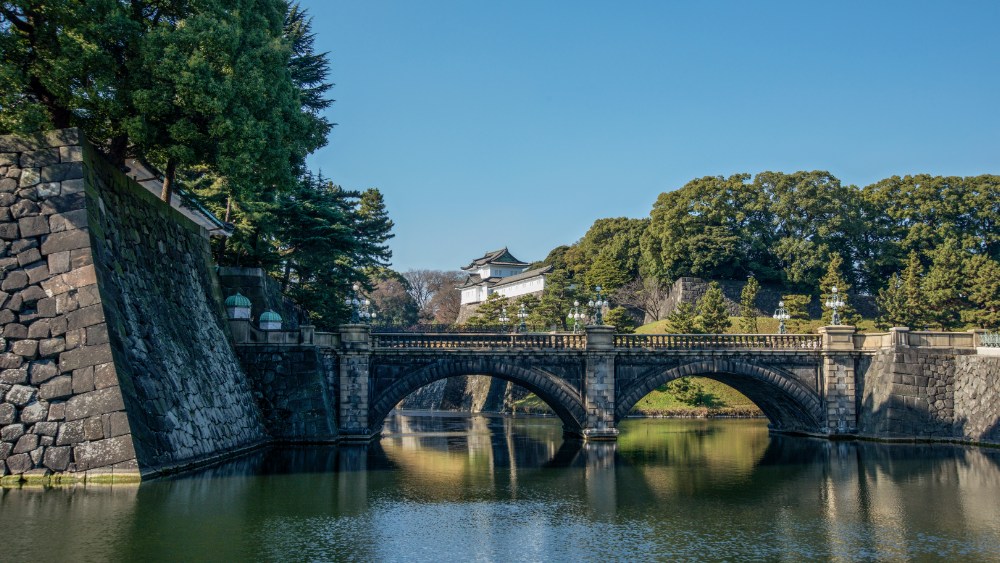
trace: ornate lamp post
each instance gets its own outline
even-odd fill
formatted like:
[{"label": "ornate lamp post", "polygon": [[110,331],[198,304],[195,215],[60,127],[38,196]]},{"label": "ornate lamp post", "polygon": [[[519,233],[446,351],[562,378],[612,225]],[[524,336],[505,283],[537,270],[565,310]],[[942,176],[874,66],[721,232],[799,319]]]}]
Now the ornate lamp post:
[{"label": "ornate lamp post", "polygon": [[831,294],[829,298],[825,303],[826,307],[830,308],[832,311],[831,321],[833,325],[840,325],[841,321],[838,309],[844,307],[845,303],[839,295],[837,287],[831,287]]},{"label": "ornate lamp post", "polygon": [[508,322],[511,321],[507,314],[506,307],[502,307],[500,315],[498,319],[506,331]]},{"label": "ornate lamp post", "polygon": [[529,314],[524,304],[522,303],[519,308],[517,315],[520,320],[518,331],[522,333],[527,331],[526,320]]},{"label": "ornate lamp post", "polygon": [[568,316],[573,322],[573,326],[572,331],[575,333],[580,331],[581,327],[581,321],[585,320],[587,316],[584,312],[580,311],[580,302],[575,300],[572,308]]},{"label": "ornate lamp post", "polygon": [[600,285],[595,286],[596,298],[588,302],[588,306],[594,310],[595,325],[603,325],[603,317],[602,315],[603,309],[608,303],[606,299],[602,299],[602,295],[601,293],[602,289]]},{"label": "ornate lamp post", "polygon": [[344,300],[345,305],[351,309],[351,324],[359,324],[360,320],[360,311],[359,309],[363,302],[357,298],[357,293],[360,289],[360,284],[356,282],[352,286],[352,290]]},{"label": "ornate lamp post", "polygon": [[370,309],[371,302],[368,298],[361,300],[361,306],[358,313],[360,321],[363,324],[373,323],[376,318],[376,312]]},{"label": "ornate lamp post", "polygon": [[774,313],[773,318],[779,320],[779,325],[778,330],[779,334],[787,334],[786,322],[790,317],[788,312],[783,301],[779,301],[778,308]]}]

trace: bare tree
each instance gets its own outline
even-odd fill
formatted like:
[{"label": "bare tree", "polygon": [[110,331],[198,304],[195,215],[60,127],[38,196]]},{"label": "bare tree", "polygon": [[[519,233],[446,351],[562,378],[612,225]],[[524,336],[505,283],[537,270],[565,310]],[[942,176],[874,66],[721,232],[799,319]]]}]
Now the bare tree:
[{"label": "bare tree", "polygon": [[656,278],[651,276],[644,278],[637,278],[629,282],[616,291],[613,296],[612,301],[618,304],[640,310],[645,314],[647,321],[656,321],[661,319],[663,304],[668,289]]},{"label": "bare tree", "polygon": [[460,304],[460,294],[455,288],[463,279],[462,273],[424,269],[422,270],[410,270],[402,274],[409,285],[408,292],[419,309],[421,321],[448,324],[453,323],[458,315]]},{"label": "bare tree", "polygon": [[461,303],[461,294],[455,287],[460,284],[464,278],[463,274],[456,272],[437,271],[432,285],[433,293],[428,309],[430,319],[437,323],[453,325],[459,315]]},{"label": "bare tree", "polygon": [[408,292],[413,299],[422,314],[426,311],[435,292],[434,283],[441,272],[423,269],[421,270],[411,270],[401,274],[409,285]]}]

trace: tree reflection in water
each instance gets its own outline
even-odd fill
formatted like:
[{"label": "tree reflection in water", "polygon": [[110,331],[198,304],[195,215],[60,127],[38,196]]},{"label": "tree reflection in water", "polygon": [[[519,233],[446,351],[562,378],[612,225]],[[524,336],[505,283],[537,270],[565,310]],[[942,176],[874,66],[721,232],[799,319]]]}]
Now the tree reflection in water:
[{"label": "tree reflection in water", "polygon": [[0,494],[0,527],[19,532],[5,535],[5,553],[13,559],[69,559],[82,552],[102,560],[362,559],[367,560],[515,559],[832,558],[993,558],[1000,543],[1000,462],[999,451],[946,445],[895,445],[770,436],[763,421],[627,420],[617,443],[586,443],[565,439],[556,419],[471,416],[394,416],[387,422],[385,438],[369,445],[288,447],[259,451],[216,467],[130,487],[3,490]]}]

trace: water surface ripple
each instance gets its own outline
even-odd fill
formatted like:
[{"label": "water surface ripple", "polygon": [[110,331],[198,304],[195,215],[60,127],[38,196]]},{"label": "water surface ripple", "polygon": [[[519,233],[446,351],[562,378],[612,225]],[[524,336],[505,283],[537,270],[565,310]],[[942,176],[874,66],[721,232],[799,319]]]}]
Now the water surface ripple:
[{"label": "water surface ripple", "polygon": [[586,444],[563,440],[557,419],[434,415],[392,416],[382,440],[369,446],[272,448],[209,469],[130,487],[78,487],[62,489],[9,489],[0,491],[0,527],[6,560],[161,561],[446,561],[829,560],[1000,560],[1000,450],[944,445],[912,445],[839,442],[769,435],[763,421],[628,420],[617,443]]}]

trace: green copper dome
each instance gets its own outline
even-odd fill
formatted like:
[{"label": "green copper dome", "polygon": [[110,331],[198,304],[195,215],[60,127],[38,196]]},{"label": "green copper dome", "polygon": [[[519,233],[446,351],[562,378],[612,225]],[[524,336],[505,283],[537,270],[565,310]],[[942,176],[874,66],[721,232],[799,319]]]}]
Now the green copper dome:
[{"label": "green copper dome", "polygon": [[244,307],[248,308],[251,307],[251,302],[248,298],[237,292],[237,293],[229,297],[225,300],[225,307]]},{"label": "green copper dome", "polygon": [[259,322],[281,322],[282,320],[281,316],[277,313],[271,310],[267,310],[260,315]]}]

